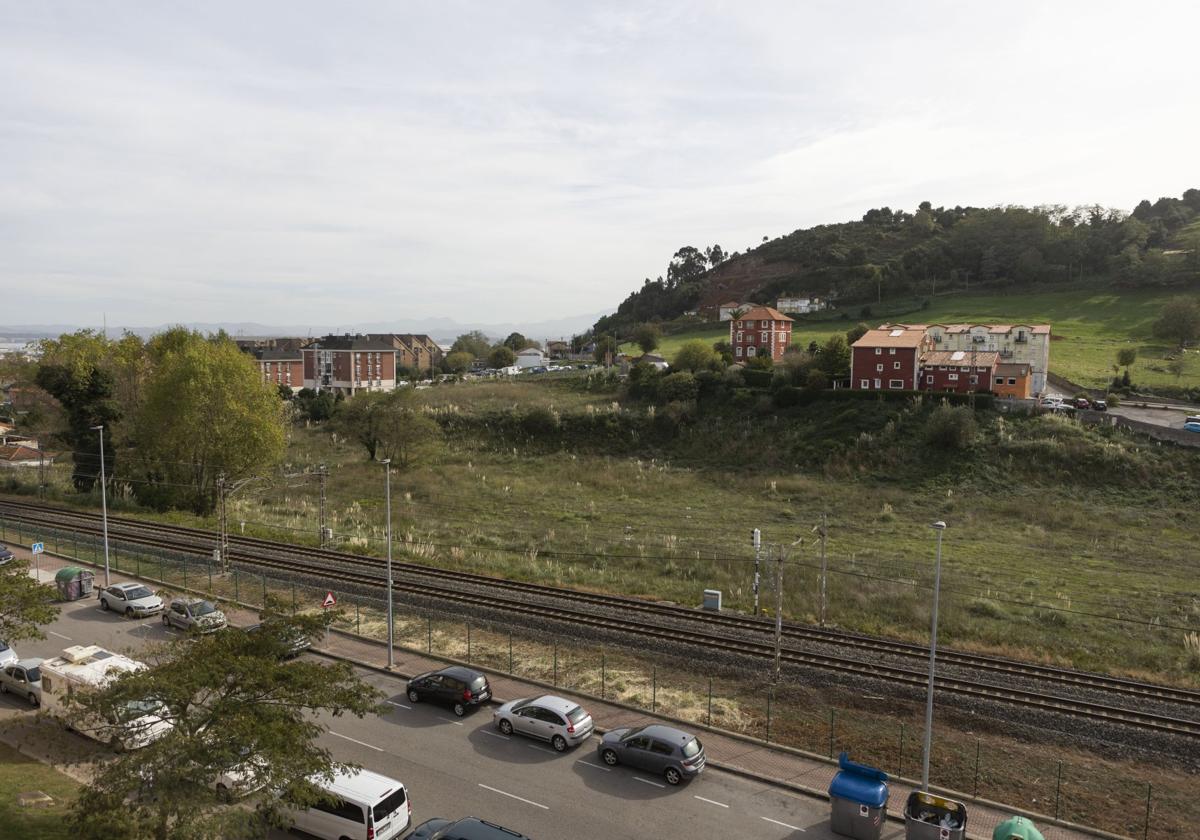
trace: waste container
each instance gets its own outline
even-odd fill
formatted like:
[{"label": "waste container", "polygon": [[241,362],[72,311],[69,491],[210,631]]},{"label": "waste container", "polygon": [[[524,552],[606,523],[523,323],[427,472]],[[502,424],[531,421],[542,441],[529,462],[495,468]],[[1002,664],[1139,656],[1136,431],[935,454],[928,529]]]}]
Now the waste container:
[{"label": "waste container", "polygon": [[92,572],[76,567],[64,567],[55,574],[55,585],[62,600],[71,601],[86,597],[92,593],[94,576]]},{"label": "waste container", "polygon": [[831,804],[831,829],[836,833],[861,840],[879,840],[885,823],[888,797],[887,774],[882,770],[850,761],[844,751],[839,758],[839,771],[834,777],[829,788]]},{"label": "waste container", "polygon": [[992,835],[992,840],[1045,840],[1042,834],[1031,821],[1026,818],[1018,816],[1013,816],[998,825]]},{"label": "waste container", "polygon": [[904,811],[906,840],[963,840],[966,831],[967,815],[965,805],[960,802],[920,791],[914,791],[909,795]]}]

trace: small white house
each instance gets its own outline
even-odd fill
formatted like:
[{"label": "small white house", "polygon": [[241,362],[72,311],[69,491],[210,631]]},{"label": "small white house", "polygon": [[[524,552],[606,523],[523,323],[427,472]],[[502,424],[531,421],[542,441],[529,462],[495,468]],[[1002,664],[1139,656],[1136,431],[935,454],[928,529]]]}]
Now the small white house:
[{"label": "small white house", "polygon": [[516,355],[516,363],[519,368],[526,369],[546,365],[546,357],[542,350],[538,348],[531,347],[520,351]]},{"label": "small white house", "polygon": [[748,305],[730,301],[726,303],[720,304],[718,308],[719,312],[719,321],[723,322],[731,320],[738,311],[748,308]]},{"label": "small white house", "polygon": [[824,304],[819,298],[795,297],[778,298],[776,309],[787,314],[803,314],[817,311],[824,308]]}]

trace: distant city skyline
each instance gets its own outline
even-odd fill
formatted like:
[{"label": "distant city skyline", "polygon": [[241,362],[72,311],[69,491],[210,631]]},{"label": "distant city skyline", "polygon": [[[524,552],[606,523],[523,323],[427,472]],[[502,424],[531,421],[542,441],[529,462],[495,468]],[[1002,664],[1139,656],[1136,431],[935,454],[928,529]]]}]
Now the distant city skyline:
[{"label": "distant city skyline", "polygon": [[7,4],[0,8],[0,282],[6,290],[0,323],[127,324],[254,321],[265,324],[327,324],[444,318],[460,323],[542,322],[611,310],[646,278],[663,274],[673,252],[684,244],[738,251],[801,227],[856,219],[877,206],[1097,203],[1123,208],[1200,185],[1192,139],[1198,131],[1192,44],[1200,10],[1188,3],[918,4],[822,3],[398,4],[216,1],[188,8],[147,2]]}]

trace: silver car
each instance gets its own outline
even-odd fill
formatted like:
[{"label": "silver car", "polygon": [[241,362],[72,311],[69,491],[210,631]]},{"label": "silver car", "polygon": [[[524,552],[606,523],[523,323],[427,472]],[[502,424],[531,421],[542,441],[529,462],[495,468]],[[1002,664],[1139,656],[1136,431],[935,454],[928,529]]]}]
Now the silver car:
[{"label": "silver car", "polygon": [[194,630],[201,633],[215,632],[225,628],[228,624],[225,615],[210,602],[201,598],[173,598],[169,608],[161,614],[164,626],[172,626],[185,631]]},{"label": "silver car", "polygon": [[40,666],[44,659],[39,658],[30,658],[7,664],[0,669],[0,693],[13,694],[26,700],[34,707],[40,706],[42,693]]},{"label": "silver car", "polygon": [[576,703],[554,695],[546,695],[537,698],[514,700],[499,707],[493,715],[495,725],[504,735],[520,734],[548,741],[556,751],[562,752],[587,740],[593,734],[594,724],[590,714]]},{"label": "silver car", "polygon": [[163,611],[163,600],[145,585],[133,582],[115,584],[99,590],[98,597],[101,609],[107,611],[111,610],[122,614],[129,618],[149,616]]},{"label": "silver car", "polygon": [[0,667],[12,662],[16,662],[18,658],[16,651],[4,641],[0,639]]}]

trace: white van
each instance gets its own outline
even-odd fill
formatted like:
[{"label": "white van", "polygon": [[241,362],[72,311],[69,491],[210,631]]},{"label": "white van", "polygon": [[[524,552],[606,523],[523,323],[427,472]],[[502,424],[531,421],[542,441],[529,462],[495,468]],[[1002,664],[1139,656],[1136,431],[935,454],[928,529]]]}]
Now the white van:
[{"label": "white van", "polygon": [[294,828],[324,840],[388,840],[402,836],[410,824],[411,808],[405,786],[400,782],[367,769],[335,774],[333,781],[313,780],[317,787],[337,798],[331,801],[319,803],[305,810],[290,812]]}]

